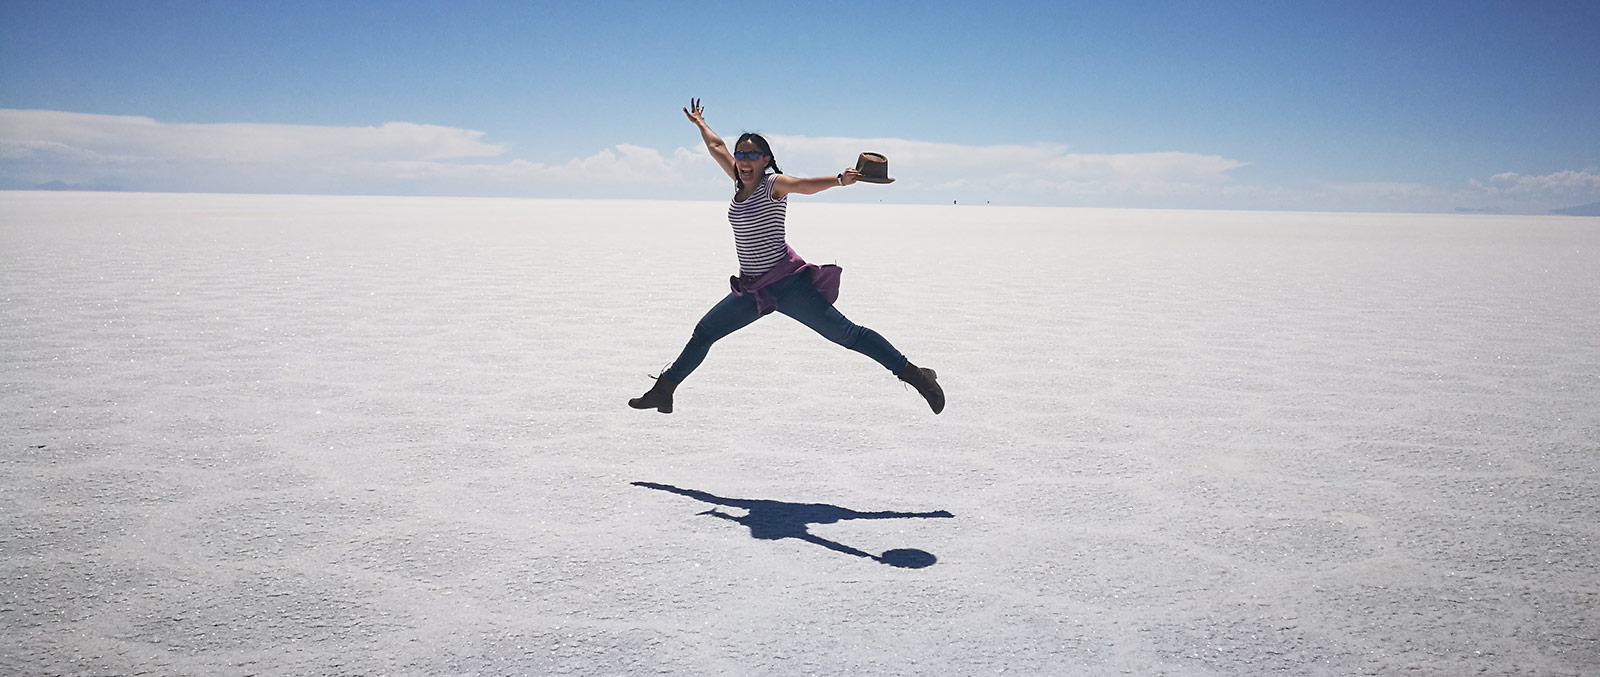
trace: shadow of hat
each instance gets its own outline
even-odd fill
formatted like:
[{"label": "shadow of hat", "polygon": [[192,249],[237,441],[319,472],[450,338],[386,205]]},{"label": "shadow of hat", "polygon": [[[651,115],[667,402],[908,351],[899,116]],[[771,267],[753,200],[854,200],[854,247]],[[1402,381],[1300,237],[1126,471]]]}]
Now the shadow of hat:
[{"label": "shadow of hat", "polygon": [[896,179],[888,177],[888,161],[886,157],[878,153],[862,152],[858,158],[856,169],[861,174],[857,177],[858,181],[881,184],[892,183]]}]

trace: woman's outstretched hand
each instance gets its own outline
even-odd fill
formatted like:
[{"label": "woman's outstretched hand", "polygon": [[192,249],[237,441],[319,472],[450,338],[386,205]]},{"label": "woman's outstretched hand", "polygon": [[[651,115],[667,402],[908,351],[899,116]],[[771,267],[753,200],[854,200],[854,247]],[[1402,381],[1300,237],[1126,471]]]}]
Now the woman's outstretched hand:
[{"label": "woman's outstretched hand", "polygon": [[861,173],[859,170],[852,168],[847,168],[842,172],[841,185],[847,186],[856,182]]},{"label": "woman's outstretched hand", "polygon": [[692,98],[690,106],[683,109],[689,121],[697,125],[704,124],[703,112],[704,110],[698,98]]}]

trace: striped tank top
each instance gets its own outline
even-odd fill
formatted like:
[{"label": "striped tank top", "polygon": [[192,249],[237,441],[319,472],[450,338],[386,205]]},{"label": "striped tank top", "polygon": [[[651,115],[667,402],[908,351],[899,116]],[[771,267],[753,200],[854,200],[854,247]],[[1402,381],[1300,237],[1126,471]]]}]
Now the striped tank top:
[{"label": "striped tank top", "polygon": [[742,276],[755,276],[763,274],[787,258],[785,227],[787,196],[774,200],[771,191],[775,174],[766,174],[756,189],[743,201],[734,200],[730,202],[728,217],[732,227]]}]

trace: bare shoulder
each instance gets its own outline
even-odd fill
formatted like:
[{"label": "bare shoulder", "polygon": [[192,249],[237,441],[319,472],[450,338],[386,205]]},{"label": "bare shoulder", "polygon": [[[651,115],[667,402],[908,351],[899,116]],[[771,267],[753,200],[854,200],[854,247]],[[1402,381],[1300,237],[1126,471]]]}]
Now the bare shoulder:
[{"label": "bare shoulder", "polygon": [[770,175],[772,199],[776,200],[784,197],[796,188],[800,179],[780,173],[775,173]]}]

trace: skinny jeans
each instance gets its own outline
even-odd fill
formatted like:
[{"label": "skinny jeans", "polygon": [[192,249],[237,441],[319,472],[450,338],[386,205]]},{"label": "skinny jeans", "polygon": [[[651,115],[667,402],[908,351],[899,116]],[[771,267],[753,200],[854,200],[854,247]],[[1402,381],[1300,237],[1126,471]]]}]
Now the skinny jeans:
[{"label": "skinny jeans", "polygon": [[[767,286],[776,301],[777,311],[798,321],[834,343],[870,357],[890,371],[898,371],[906,362],[906,358],[883,337],[873,330],[853,323],[817,292],[806,274],[793,274]],[[661,374],[661,378],[677,382],[683,381],[703,362],[712,344],[724,337],[752,323],[761,317],[755,298],[751,295],[730,294],[710,309],[696,325],[691,338],[671,367]]]}]

